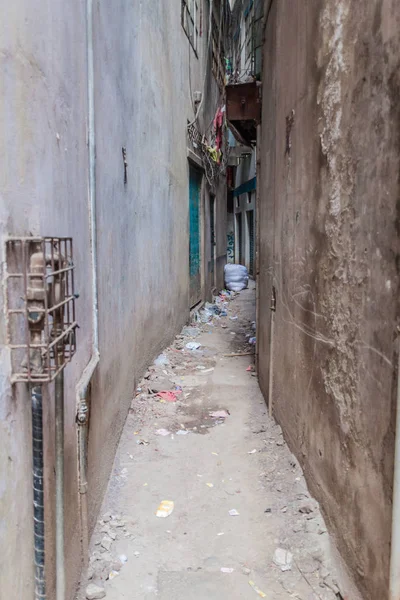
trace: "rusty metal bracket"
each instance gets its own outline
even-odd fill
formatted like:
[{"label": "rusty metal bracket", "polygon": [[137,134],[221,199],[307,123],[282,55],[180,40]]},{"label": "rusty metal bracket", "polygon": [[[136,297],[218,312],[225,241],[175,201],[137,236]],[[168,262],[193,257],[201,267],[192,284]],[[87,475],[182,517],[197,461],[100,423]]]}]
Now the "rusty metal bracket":
[{"label": "rusty metal bracket", "polygon": [[7,334],[7,343],[11,351],[12,383],[20,382],[43,383],[50,382],[63,370],[76,351],[76,330],[78,326],[75,313],[74,268],[72,238],[62,237],[10,237],[5,240],[5,260],[4,277],[5,299],[5,314]]}]

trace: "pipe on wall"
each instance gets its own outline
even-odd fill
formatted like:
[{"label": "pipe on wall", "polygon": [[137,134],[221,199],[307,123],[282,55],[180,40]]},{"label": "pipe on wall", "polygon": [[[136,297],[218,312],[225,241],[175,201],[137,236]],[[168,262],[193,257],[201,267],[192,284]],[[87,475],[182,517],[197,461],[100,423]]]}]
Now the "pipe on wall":
[{"label": "pipe on wall", "polygon": [[33,385],[31,389],[32,419],[32,440],[33,462],[33,486],[34,540],[35,587],[35,600],[46,600],[45,560],[45,534],[44,511],[44,475],[43,452],[43,410],[42,389],[42,385]]},{"label": "pipe on wall", "polygon": [[389,596],[389,600],[400,600],[400,347],[399,349],[397,383],[397,411],[396,420],[395,443],[394,475],[393,486],[392,530],[391,543],[390,573]]},{"label": "pipe on wall", "polygon": [[64,518],[65,514],[64,507],[64,372],[62,369],[56,377],[55,384],[55,471],[56,475],[55,498],[56,526],[55,538],[56,546],[56,600],[65,600],[65,558],[64,545],[65,541],[64,524]]},{"label": "pipe on wall", "polygon": [[86,0],[86,42],[87,64],[87,92],[88,114],[88,205],[91,263],[92,311],[92,347],[91,358],[83,373],[81,378],[77,385],[76,390],[78,437],[78,471],[80,518],[82,546],[81,548],[83,565],[87,565],[89,539],[87,493],[88,484],[87,479],[88,428],[89,412],[88,395],[91,381],[100,359],[99,347],[98,322],[97,245],[96,198],[96,150],[94,100],[94,66],[93,43],[93,0]]}]

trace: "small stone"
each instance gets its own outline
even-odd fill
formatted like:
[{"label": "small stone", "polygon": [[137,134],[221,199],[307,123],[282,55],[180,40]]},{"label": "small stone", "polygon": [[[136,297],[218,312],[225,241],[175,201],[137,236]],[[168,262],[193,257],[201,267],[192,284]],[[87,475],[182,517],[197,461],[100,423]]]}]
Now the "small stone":
[{"label": "small stone", "polygon": [[106,592],[104,588],[96,585],[94,584],[89,584],[86,589],[86,596],[87,600],[96,600],[104,598],[106,596]]},{"label": "small stone", "polygon": [[278,547],[275,551],[273,561],[282,571],[286,571],[291,569],[292,562],[293,556],[290,552],[286,550]]},{"label": "small stone", "polygon": [[243,574],[248,575],[250,575],[251,571],[249,568],[244,567],[242,570]]},{"label": "small stone", "polygon": [[90,563],[97,561],[103,558],[100,552],[96,550],[96,551],[93,552],[89,560]]},{"label": "small stone", "polygon": [[309,505],[305,505],[299,508],[299,512],[303,514],[308,514],[312,513],[314,509],[313,509],[311,505],[307,504]]},{"label": "small stone", "polygon": [[103,519],[104,523],[106,523],[110,521],[111,521],[112,517],[111,513],[109,512],[103,515]]},{"label": "small stone", "polygon": [[109,551],[111,547],[112,543],[112,541],[109,536],[104,536],[101,542],[101,546],[107,551]]},{"label": "small stone", "polygon": [[95,569],[93,565],[89,565],[87,572],[87,579],[90,580],[92,579],[95,572]]},{"label": "small stone", "polygon": [[304,527],[302,522],[298,522],[293,528],[293,532],[296,533],[303,531],[303,529]]},{"label": "small stone", "polygon": [[110,552],[104,552],[101,556],[102,561],[108,562],[112,562],[113,561],[113,557]]}]

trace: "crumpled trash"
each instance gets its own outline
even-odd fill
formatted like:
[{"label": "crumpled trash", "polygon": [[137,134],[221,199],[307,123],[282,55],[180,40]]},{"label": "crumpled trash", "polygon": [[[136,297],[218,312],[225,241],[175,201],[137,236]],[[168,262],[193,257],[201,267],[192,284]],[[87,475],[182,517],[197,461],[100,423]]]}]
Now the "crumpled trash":
[{"label": "crumpled trash", "polygon": [[186,435],[190,432],[189,431],[185,429],[181,429],[176,432],[176,435]]},{"label": "crumpled trash", "polygon": [[228,263],[224,268],[225,284],[227,289],[231,291],[240,291],[248,287],[248,283],[249,279],[248,272],[246,267],[242,265]]},{"label": "crumpled trash", "polygon": [[168,402],[175,402],[177,401],[177,397],[176,395],[178,392],[178,390],[174,391],[176,392],[168,391],[162,391],[157,394],[157,396]]},{"label": "crumpled trash", "polygon": [[233,573],[234,571],[234,569],[232,568],[221,567],[221,569],[220,569],[222,573]]},{"label": "crumpled trash", "polygon": [[127,556],[125,554],[121,554],[118,558],[119,558],[119,561],[123,564],[125,564],[128,560]]},{"label": "crumpled trash", "polygon": [[228,417],[229,416],[229,412],[225,410],[216,410],[218,411],[213,411],[209,412],[209,416],[212,418],[219,419],[224,419]]},{"label": "crumpled trash", "polygon": [[240,514],[236,509],[232,509],[230,510],[229,511],[229,515],[232,516],[239,516]]},{"label": "crumpled trash", "polygon": [[119,576],[120,573],[118,571],[114,570],[113,570],[109,573],[108,577],[108,581],[109,579],[110,581],[114,579],[115,577]]},{"label": "crumpled trash", "polygon": [[293,557],[292,553],[286,550],[281,548],[277,548],[274,553],[273,561],[275,565],[279,567],[283,572],[286,571],[291,570],[292,563]]},{"label": "crumpled trash", "polygon": [[186,348],[191,351],[199,349],[201,346],[201,344],[197,342],[189,342],[186,344]]},{"label": "crumpled trash", "polygon": [[170,431],[167,430],[163,428],[162,428],[155,431],[156,435],[163,436],[165,437],[166,436],[170,435]]},{"label": "crumpled trash", "polygon": [[140,439],[135,442],[139,445],[145,445],[145,446],[149,445],[150,442],[148,440],[144,439]]},{"label": "crumpled trash", "polygon": [[264,598],[266,598],[266,594],[257,586],[256,585],[252,580],[249,580],[249,584],[259,596],[259,597]]},{"label": "crumpled trash", "polygon": [[173,512],[174,508],[174,501],[165,500],[160,503],[160,504],[156,512],[156,516],[160,518],[165,518],[167,517]]},{"label": "crumpled trash", "polygon": [[250,337],[248,341],[250,343],[248,344],[255,345],[256,343],[256,337]]}]

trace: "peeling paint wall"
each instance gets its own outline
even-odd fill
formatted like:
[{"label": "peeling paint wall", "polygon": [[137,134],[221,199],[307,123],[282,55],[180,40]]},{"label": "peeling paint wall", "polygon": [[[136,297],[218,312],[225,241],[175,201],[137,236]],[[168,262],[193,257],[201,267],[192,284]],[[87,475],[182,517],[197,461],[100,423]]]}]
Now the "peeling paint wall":
[{"label": "peeling paint wall", "polygon": [[263,83],[263,111],[259,187],[260,192],[259,367],[261,388],[268,395],[270,332],[269,301],[273,285],[277,293],[273,371],[274,412],[291,446],[302,463],[311,486],[323,508],[342,555],[365,599],[386,598],[388,585],[396,382],[399,273],[399,255],[400,75],[400,6],[393,0],[362,3],[355,10],[350,0],[301,2],[281,1],[266,2],[265,13],[269,15],[265,30]]},{"label": "peeling paint wall", "polygon": [[[173,0],[157,3],[94,0],[96,165],[99,279],[99,333],[101,360],[91,386],[91,412],[89,438],[89,488],[90,526],[95,522],[112,465],[115,450],[132,397],[145,368],[189,317],[188,166],[186,124],[194,115],[188,75],[193,90],[205,93],[200,125],[203,130],[211,124],[221,93],[210,72],[205,79],[207,37],[204,30],[196,57],[181,26],[181,5]],[[81,566],[78,508],[75,387],[90,358],[92,313],[88,198],[85,3],[34,3],[18,0],[3,9],[4,17],[0,25],[0,144],[2,160],[0,168],[0,235],[73,235],[76,267],[78,338],[78,352],[66,370],[66,439],[65,443],[67,598],[73,597]],[[0,582],[1,596],[21,600],[33,597],[33,544],[30,399],[26,387],[11,388],[3,319],[0,319]],[[53,385],[44,400],[48,598],[54,595],[54,412]],[[223,268],[226,261],[226,187],[222,181],[216,186],[217,266],[217,286],[223,286]],[[125,184],[122,148],[126,148],[127,180]],[[204,280],[204,296],[210,294],[209,282]],[[203,225],[207,222],[207,210],[204,206]],[[209,3],[203,0],[203,18]]]}]

